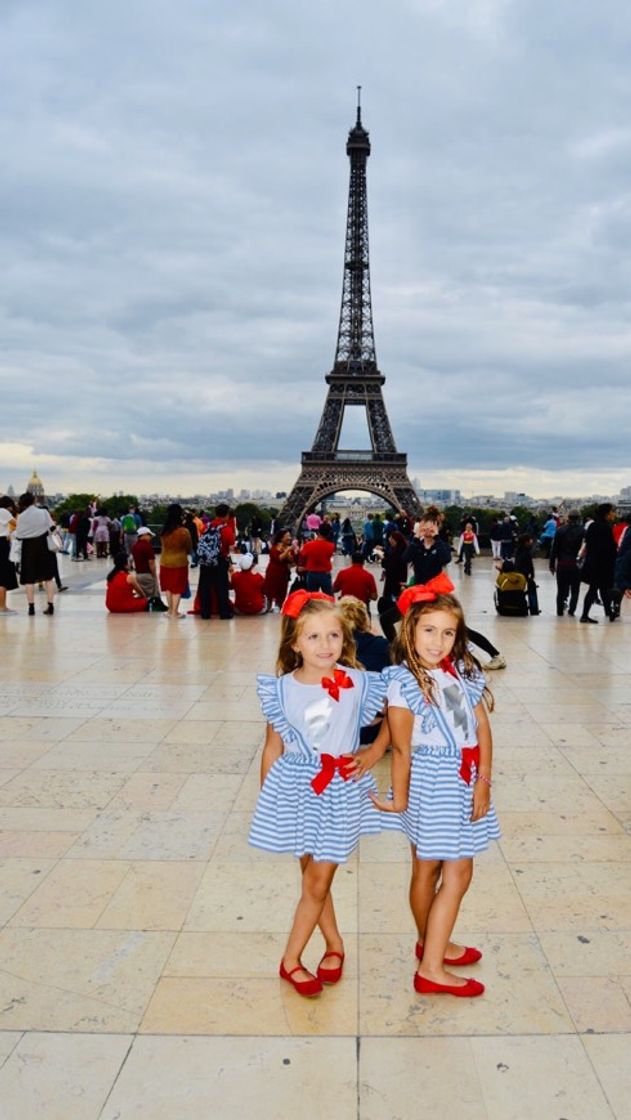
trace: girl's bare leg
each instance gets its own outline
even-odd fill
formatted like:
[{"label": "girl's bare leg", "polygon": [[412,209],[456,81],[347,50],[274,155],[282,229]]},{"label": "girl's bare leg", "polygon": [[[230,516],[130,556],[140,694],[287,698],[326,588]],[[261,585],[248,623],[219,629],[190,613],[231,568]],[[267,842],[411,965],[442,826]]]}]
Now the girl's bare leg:
[{"label": "girl's bare leg", "polygon": [[181,596],[182,595],[178,594],[172,593],[171,600],[172,598],[172,605],[171,612],[174,617],[178,615],[178,609]]},{"label": "girl's bare leg", "polygon": [[409,896],[410,905],[417,928],[419,941],[424,943],[428,916],[432,904],[434,900],[440,876],[441,861],[421,860],[417,858],[414,847],[412,847],[412,871],[410,883]]},{"label": "girl's bare leg", "polygon": [[[343,953],[344,949],[342,937],[338,926],[331,893],[329,889],[318,923],[319,927],[325,941],[327,952]],[[313,858],[308,855],[301,857],[300,863],[303,874],[308,863]]]},{"label": "girl's bare leg", "polygon": [[[290,971],[300,965],[300,957],[321,918],[338,864],[327,862],[317,862],[308,857],[302,876],[302,891],[283,958],[285,968]],[[297,974],[297,980],[309,979],[312,975],[304,968],[301,974]]]},{"label": "girl's bare leg", "polygon": [[[414,846],[412,846],[412,871],[409,896],[411,910],[417,927],[419,942],[424,945],[425,939],[428,914],[438,888],[442,866],[442,861],[424,860],[417,858]],[[451,958],[458,958],[464,951],[465,947],[457,944],[449,940],[445,955]]]},{"label": "girl's bare leg", "polygon": [[473,867],[472,858],[442,862],[442,880],[430,908],[426,923],[423,960],[418,967],[418,974],[439,984],[463,985],[467,980],[445,971],[443,961],[458,914],[461,902],[471,882]]}]

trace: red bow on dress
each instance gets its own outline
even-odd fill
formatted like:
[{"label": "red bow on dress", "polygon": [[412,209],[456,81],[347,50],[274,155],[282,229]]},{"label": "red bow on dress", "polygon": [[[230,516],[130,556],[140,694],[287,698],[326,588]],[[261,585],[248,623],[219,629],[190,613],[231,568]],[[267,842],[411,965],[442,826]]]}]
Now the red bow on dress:
[{"label": "red bow on dress", "polygon": [[449,594],[454,591],[454,586],[447,576],[442,572],[425,584],[417,584],[405,589],[397,601],[398,608],[402,616],[407,612],[414,603],[434,601],[440,595]]},{"label": "red bow on dress", "polygon": [[479,745],[472,747],[463,747],[461,753],[461,765],[459,771],[460,777],[469,785],[471,782],[473,764],[479,770],[480,758],[480,750]]},{"label": "red bow on dress", "polygon": [[310,592],[302,589],[290,594],[285,601],[282,608],[281,613],[286,616],[296,619],[304,607],[310,600],[324,600],[330,602],[335,602],[334,598],[321,592]]},{"label": "red bow on dress", "polygon": [[337,757],[326,754],[320,756],[321,769],[312,780],[310,784],[317,796],[321,795],[334,778],[336,771],[344,782],[348,781],[351,775],[347,770],[348,765],[353,761],[352,756],[341,756]]},{"label": "red bow on dress", "polygon": [[348,689],[354,687],[353,681],[347,673],[339,669],[335,669],[332,679],[328,677],[323,677],[321,683],[323,688],[328,691],[333,700],[339,701],[340,689]]}]

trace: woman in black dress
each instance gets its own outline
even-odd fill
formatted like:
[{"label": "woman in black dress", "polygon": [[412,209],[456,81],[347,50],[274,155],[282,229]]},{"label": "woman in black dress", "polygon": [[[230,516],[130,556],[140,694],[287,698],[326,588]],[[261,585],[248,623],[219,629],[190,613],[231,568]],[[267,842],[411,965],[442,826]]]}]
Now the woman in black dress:
[{"label": "woman in black dress", "polygon": [[18,513],[15,537],[21,541],[20,574],[20,584],[24,586],[27,598],[29,615],[35,615],[34,592],[36,583],[45,583],[48,603],[44,613],[50,615],[54,614],[54,600],[56,555],[49,549],[48,540],[54,523],[48,511],[35,505],[33,495],[27,492],[20,497],[18,504]]}]

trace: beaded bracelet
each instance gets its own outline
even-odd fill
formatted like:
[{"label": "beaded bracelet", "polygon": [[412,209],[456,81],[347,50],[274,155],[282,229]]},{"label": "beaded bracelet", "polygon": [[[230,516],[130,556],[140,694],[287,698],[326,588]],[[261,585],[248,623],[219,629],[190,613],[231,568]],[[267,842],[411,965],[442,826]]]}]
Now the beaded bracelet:
[{"label": "beaded bracelet", "polygon": [[492,786],[492,781],[484,775],[478,774],[476,780],[477,781],[481,781],[483,782],[490,787]]}]

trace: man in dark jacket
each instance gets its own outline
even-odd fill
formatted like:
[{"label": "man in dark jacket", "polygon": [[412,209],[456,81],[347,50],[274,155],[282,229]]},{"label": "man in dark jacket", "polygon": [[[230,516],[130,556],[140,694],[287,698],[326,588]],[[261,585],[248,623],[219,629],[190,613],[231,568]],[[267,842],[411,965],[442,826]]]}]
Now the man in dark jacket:
[{"label": "man in dark jacket", "polygon": [[614,581],[614,587],[611,604],[610,620],[614,621],[619,617],[623,597],[631,598],[631,526],[625,530],[620,540],[615,564]]},{"label": "man in dark jacket", "polygon": [[573,510],[568,515],[568,522],[558,528],[552,540],[549,559],[550,572],[556,575],[557,589],[556,611],[558,616],[562,616],[569,596],[568,614],[574,616],[579,596],[581,576],[577,561],[578,555],[583,539],[583,532],[578,511]]},{"label": "man in dark jacket", "polygon": [[585,535],[585,558],[581,575],[582,581],[589,585],[584,600],[580,622],[596,624],[598,620],[590,617],[589,612],[599,593],[607,617],[611,619],[611,598],[614,581],[614,570],[617,550],[612,530],[612,523],[615,518],[615,509],[612,503],[604,503],[598,506],[595,517],[587,529]]}]

